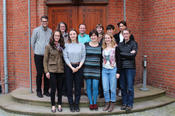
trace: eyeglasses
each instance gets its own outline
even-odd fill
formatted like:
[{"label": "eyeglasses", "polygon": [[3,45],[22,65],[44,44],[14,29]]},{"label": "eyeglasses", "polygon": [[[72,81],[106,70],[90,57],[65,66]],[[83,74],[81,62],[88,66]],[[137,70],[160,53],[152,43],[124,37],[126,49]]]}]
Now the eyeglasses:
[{"label": "eyeglasses", "polygon": [[46,23],[49,21],[42,21],[40,22]]}]

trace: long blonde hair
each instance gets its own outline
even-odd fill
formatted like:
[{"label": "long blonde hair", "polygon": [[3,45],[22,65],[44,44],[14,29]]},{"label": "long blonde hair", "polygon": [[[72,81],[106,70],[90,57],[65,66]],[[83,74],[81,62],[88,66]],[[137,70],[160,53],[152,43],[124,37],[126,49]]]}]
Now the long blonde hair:
[{"label": "long blonde hair", "polygon": [[107,46],[105,41],[105,36],[108,35],[109,35],[111,39],[111,43],[112,47],[115,47],[116,45],[116,43],[114,39],[113,35],[106,33],[103,38],[104,38],[103,40],[102,47],[104,50]]}]

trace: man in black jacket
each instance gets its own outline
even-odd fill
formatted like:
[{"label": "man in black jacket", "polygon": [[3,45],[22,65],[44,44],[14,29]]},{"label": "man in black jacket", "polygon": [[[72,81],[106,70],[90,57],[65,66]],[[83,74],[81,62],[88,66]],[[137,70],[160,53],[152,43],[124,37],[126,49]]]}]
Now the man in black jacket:
[{"label": "man in black jacket", "polygon": [[134,80],[136,73],[136,68],[135,59],[137,52],[137,43],[134,41],[130,39],[130,37],[131,35],[129,30],[128,29],[124,29],[123,32],[124,39],[123,42],[119,43],[118,47],[119,47],[120,56],[121,64],[122,64],[120,74],[120,85],[122,93],[122,105],[121,110],[126,110],[127,112],[131,110],[133,108],[134,92]]}]

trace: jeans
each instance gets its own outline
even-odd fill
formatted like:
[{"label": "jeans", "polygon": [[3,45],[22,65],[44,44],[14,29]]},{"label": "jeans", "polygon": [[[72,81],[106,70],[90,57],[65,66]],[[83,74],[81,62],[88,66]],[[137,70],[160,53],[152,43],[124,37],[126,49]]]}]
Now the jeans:
[{"label": "jeans", "polygon": [[[67,95],[69,104],[72,105],[74,104],[73,99],[73,84],[74,82],[75,94],[75,104],[77,104],[78,106],[80,99],[81,95],[81,91],[82,77],[82,73],[83,75],[82,71],[83,71],[81,67],[77,72],[73,73],[71,69],[66,65],[65,69],[66,81]],[[77,67],[79,65],[77,64],[72,64],[73,67]]]},{"label": "jeans", "polygon": [[[86,79],[86,83],[87,93],[90,104],[95,104],[96,104],[98,95],[98,88],[99,80],[95,79]],[[95,103],[93,103],[92,99],[93,97],[94,102]],[[92,91],[93,88],[93,93]]]},{"label": "jeans", "polygon": [[42,77],[44,73],[44,93],[48,93],[49,87],[49,80],[46,76],[44,72],[43,60],[44,56],[40,55],[38,55],[34,54],[34,59],[36,67],[37,74],[36,79],[36,83],[37,89],[36,90],[37,92],[41,92],[42,93],[41,87],[42,85]]},{"label": "jeans", "polygon": [[58,105],[61,105],[62,103],[62,91],[63,77],[64,74],[62,73],[50,73],[50,80],[51,94],[51,105],[54,106],[55,106],[55,95],[57,89],[58,102]]},{"label": "jeans", "polygon": [[[111,69],[102,68],[102,80],[104,95],[105,99],[105,103],[106,102],[112,101],[110,102],[116,102],[116,89],[117,83],[116,74],[117,68]],[[110,93],[109,91],[110,89]]]},{"label": "jeans", "polygon": [[122,69],[120,75],[120,84],[122,95],[122,104],[125,105],[133,107],[134,93],[134,80],[136,72],[136,69]]}]

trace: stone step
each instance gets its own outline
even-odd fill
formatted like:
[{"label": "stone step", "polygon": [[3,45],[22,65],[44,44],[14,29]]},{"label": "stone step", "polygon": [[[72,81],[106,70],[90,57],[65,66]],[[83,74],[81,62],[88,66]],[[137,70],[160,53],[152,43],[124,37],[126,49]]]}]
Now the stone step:
[{"label": "stone step", "polygon": [[[11,95],[14,100],[14,101],[27,104],[30,104],[44,106],[50,106],[50,97],[43,96],[45,97],[41,98],[38,98],[36,95],[36,93],[31,93],[30,94],[29,89],[25,88],[19,88],[15,90],[11,93]],[[135,86],[135,97],[134,102],[137,102],[149,100],[157,97],[163,96],[165,95],[165,91],[160,89],[149,86],[147,86],[149,89],[149,91],[142,91],[140,90],[141,86],[140,84],[136,85]],[[89,103],[88,97],[84,95],[82,95],[81,98],[80,102],[80,106],[84,106],[88,107]],[[104,98],[98,98],[98,102],[96,103],[100,106],[103,106],[104,104]],[[63,106],[68,106],[68,102],[67,97],[62,96],[64,97],[62,98],[63,104]],[[117,97],[117,100],[116,104],[121,104],[121,97]]]},{"label": "stone step", "polygon": [[[13,100],[12,96],[8,94],[9,95],[2,95],[0,98],[0,108],[8,112],[19,114],[30,115],[48,116],[57,115],[82,115],[107,115],[122,114],[126,113],[125,111],[121,111],[119,105],[115,105],[113,112],[106,112],[102,111],[102,106],[101,108],[100,106],[98,111],[90,111],[88,107],[80,107],[80,112],[73,112],[75,113],[70,112],[69,108],[67,107],[63,107],[63,112],[59,112],[53,113],[51,111],[51,107],[43,106],[38,106],[31,104],[23,104],[13,101]],[[148,109],[152,109],[158,107],[166,105],[170,103],[175,102],[175,99],[165,96],[159,96],[161,97],[150,99],[152,100],[142,101],[134,103],[134,107],[132,111],[133,112],[143,111]]]}]

